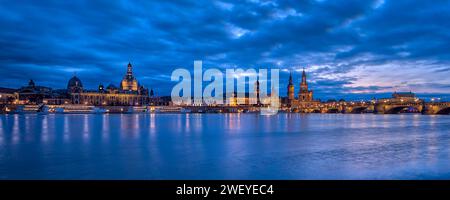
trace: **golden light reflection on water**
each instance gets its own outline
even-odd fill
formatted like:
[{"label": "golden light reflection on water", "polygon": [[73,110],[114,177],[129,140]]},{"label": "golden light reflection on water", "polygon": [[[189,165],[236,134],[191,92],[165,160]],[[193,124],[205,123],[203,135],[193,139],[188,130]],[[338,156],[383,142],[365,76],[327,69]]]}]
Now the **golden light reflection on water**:
[{"label": "golden light reflection on water", "polygon": [[41,127],[42,133],[41,131],[42,135],[41,138],[43,142],[48,142],[49,138],[49,132],[48,121],[48,117],[45,115],[43,115],[41,120],[42,122],[42,129]]},{"label": "golden light reflection on water", "polygon": [[131,118],[130,122],[132,126],[132,128],[130,132],[131,137],[136,138],[139,136],[140,130],[140,122],[141,114],[136,114],[134,115],[127,116],[129,117],[127,118]]},{"label": "golden light reflection on water", "polygon": [[124,138],[129,138],[129,137],[133,138],[137,138],[139,135],[140,130],[140,126],[141,114],[137,114],[133,115],[129,114],[121,114],[117,116],[119,116],[120,132],[120,136]]},{"label": "golden light reflection on water", "polygon": [[190,122],[191,124],[190,119],[191,115],[188,113],[186,113],[185,116],[185,131],[187,132],[191,132],[191,129]]},{"label": "golden light reflection on water", "polygon": [[20,135],[19,125],[20,121],[19,120],[19,115],[15,115],[14,118],[13,125],[14,123],[12,133],[13,133],[12,140],[14,144],[18,144],[16,143],[19,142],[19,133]]},{"label": "golden light reflection on water", "polygon": [[233,130],[238,130],[242,128],[241,125],[241,118],[242,114],[240,113],[227,113],[225,117],[225,127],[229,129],[231,134],[236,132]]},{"label": "golden light reflection on water", "polygon": [[140,126],[140,122],[141,114],[134,114],[136,115],[131,115],[134,117],[132,121],[133,126],[134,125],[133,129],[137,131],[133,133],[139,132]]},{"label": "golden light reflection on water", "polygon": [[176,126],[178,131],[178,133],[182,133],[183,129],[182,122],[181,118],[182,120],[182,116],[180,115],[178,115],[177,118],[176,122]]},{"label": "golden light reflection on water", "polygon": [[193,114],[193,118],[194,128],[193,133],[201,133],[203,128],[203,119],[202,114],[195,114],[194,116]]},{"label": "golden light reflection on water", "polygon": [[426,131],[427,133],[428,138],[427,143],[428,148],[427,149],[427,155],[429,155],[429,159],[428,159],[430,163],[431,164],[437,161],[438,158],[437,158],[439,147],[439,142],[438,138],[439,136],[434,129],[436,129],[437,124],[435,124],[440,122],[437,122],[437,117],[435,116],[431,116],[430,125],[430,130],[433,130],[431,131]]},{"label": "golden light reflection on water", "polygon": [[83,141],[86,142],[88,141],[89,137],[89,116],[86,114],[84,114],[83,117]]},{"label": "golden light reflection on water", "polygon": [[70,134],[69,119],[69,115],[64,115],[64,119],[63,130],[64,131],[63,134],[63,138],[65,142],[68,142],[70,138]]},{"label": "golden light reflection on water", "polygon": [[26,115],[25,118],[24,122],[25,124],[25,128],[26,132],[30,132],[32,128],[32,125],[35,120],[31,119],[29,115]]},{"label": "golden light reflection on water", "polygon": [[299,125],[298,121],[299,121],[298,115],[289,113],[285,115],[284,123],[285,125],[284,130],[287,130],[287,132],[292,133],[298,132],[299,130]]},{"label": "golden light reflection on water", "polygon": [[152,113],[148,116],[150,116],[150,122],[149,131],[151,135],[151,136],[155,136],[156,130],[156,124],[155,119],[156,117],[154,113]]},{"label": "golden light reflection on water", "polygon": [[413,126],[418,126],[420,123],[419,124],[420,120],[419,122],[420,118],[420,115],[418,114],[417,114],[413,115],[413,117],[412,122],[411,122]]},{"label": "golden light reflection on water", "polygon": [[105,114],[107,115],[102,115],[102,128],[101,130],[102,134],[102,138],[107,139],[109,138],[110,130],[110,123],[109,123],[110,121],[109,114]]}]

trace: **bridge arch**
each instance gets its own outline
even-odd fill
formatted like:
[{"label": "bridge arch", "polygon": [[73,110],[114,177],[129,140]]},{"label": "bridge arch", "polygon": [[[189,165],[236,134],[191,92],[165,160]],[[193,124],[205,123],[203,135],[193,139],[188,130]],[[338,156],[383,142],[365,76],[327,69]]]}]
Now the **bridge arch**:
[{"label": "bridge arch", "polygon": [[401,112],[403,110],[410,107],[411,106],[396,106],[394,107],[393,107],[386,111],[385,114],[397,114]]},{"label": "bridge arch", "polygon": [[422,110],[418,107],[409,105],[397,105],[399,106],[395,106],[386,111],[385,114],[397,114],[401,112],[403,110],[407,108],[411,108],[415,109],[419,112]]},{"label": "bridge arch", "polygon": [[335,108],[332,108],[328,109],[327,113],[339,113],[339,109]]},{"label": "bridge arch", "polygon": [[355,107],[351,109],[350,113],[362,113],[369,108],[367,107]]},{"label": "bridge arch", "polygon": [[450,107],[445,107],[443,108],[436,113],[437,114],[441,114],[445,115],[446,113],[446,115],[450,114]]}]

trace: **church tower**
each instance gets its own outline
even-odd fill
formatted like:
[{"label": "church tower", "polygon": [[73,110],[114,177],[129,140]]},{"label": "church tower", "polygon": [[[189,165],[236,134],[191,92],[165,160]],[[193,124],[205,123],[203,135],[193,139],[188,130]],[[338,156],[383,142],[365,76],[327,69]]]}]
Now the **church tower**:
[{"label": "church tower", "polygon": [[303,69],[302,76],[302,80],[300,84],[299,99],[299,101],[312,101],[313,99],[313,92],[309,90],[308,89],[308,85],[306,80],[306,76],[305,69]]},{"label": "church tower", "polygon": [[258,78],[255,84],[255,88],[256,98],[257,105],[260,105],[261,104],[260,97],[260,87],[259,78]]},{"label": "church tower", "polygon": [[290,74],[288,86],[287,89],[288,93],[287,97],[288,95],[288,100],[290,101],[294,100],[295,96],[294,98],[294,86],[292,76],[292,71]]},{"label": "church tower", "polygon": [[121,82],[121,90],[124,91],[133,92],[137,92],[138,90],[138,84],[136,79],[134,78],[132,70],[132,66],[130,62],[127,67],[127,72],[122,81]]}]

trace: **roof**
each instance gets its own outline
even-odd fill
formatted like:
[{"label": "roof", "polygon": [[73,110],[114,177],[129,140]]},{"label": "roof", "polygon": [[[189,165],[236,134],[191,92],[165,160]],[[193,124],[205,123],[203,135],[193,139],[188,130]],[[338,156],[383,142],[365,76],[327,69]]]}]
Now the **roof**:
[{"label": "roof", "polygon": [[11,93],[11,94],[17,91],[17,89],[7,88],[0,87],[0,93]]},{"label": "roof", "polygon": [[107,89],[118,89],[115,85],[111,84],[110,83],[107,87]]},{"label": "roof", "polygon": [[74,76],[69,80],[67,88],[73,87],[75,86],[79,87],[83,87],[83,86],[80,79],[78,77]]}]

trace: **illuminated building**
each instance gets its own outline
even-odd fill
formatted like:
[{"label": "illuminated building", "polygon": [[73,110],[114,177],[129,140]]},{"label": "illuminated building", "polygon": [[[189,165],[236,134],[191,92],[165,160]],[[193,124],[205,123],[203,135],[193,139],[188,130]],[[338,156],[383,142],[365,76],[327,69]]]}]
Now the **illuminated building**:
[{"label": "illuminated building", "polygon": [[6,88],[1,88],[0,86],[0,103],[1,105],[6,104],[12,104],[17,98],[18,100],[18,92],[17,94],[16,89]]},{"label": "illuminated building", "polygon": [[301,82],[300,83],[300,88],[298,93],[298,97],[299,98],[295,99],[294,94],[294,86],[292,82],[292,77],[291,75],[289,79],[288,90],[288,97],[287,102],[289,108],[296,110],[300,112],[314,112],[319,108],[320,102],[321,101],[314,100],[313,97],[313,91],[309,90],[307,81],[306,76],[305,70],[303,69]]},{"label": "illuminated building", "polygon": [[81,93],[83,90],[83,86],[80,79],[78,77],[74,76],[69,80],[67,87],[68,94],[69,93]]},{"label": "illuminated building", "polygon": [[230,95],[230,99],[227,99],[224,95],[225,105],[231,106],[246,105],[260,106],[262,104],[268,103],[267,102],[267,98],[264,98],[260,97],[260,84],[258,79],[255,83],[254,88],[254,95],[250,95],[250,93],[240,93],[234,92]]},{"label": "illuminated building", "polygon": [[403,103],[407,103],[411,102],[414,103],[419,101],[419,100],[414,93],[410,92],[395,92],[392,94],[392,98],[383,98],[378,100],[381,102],[387,102],[394,103],[398,102]]},{"label": "illuminated building", "polygon": [[287,89],[288,92],[287,97],[288,95],[289,105],[295,98],[294,93],[295,89],[294,91],[294,86],[292,77],[292,73],[290,73],[289,81]]},{"label": "illuminated building", "polygon": [[308,90],[308,85],[306,79],[306,74],[304,69],[303,68],[302,76],[302,80],[300,84],[300,88],[298,96],[298,99],[299,101],[308,102],[313,100],[313,91]]},{"label": "illuminated building", "polygon": [[392,95],[392,99],[393,99],[404,102],[415,102],[417,99],[415,94],[411,92],[399,92],[401,93],[394,92]]},{"label": "illuminated building", "polygon": [[149,101],[148,90],[142,86],[140,86],[135,78],[132,73],[132,67],[130,63],[129,63],[127,68],[127,72],[122,81],[120,88],[118,88],[112,84],[109,84],[106,90],[102,84],[99,85],[97,90],[92,91],[90,90],[85,90],[81,81],[78,77],[75,76],[70,79],[67,86],[67,91],[70,96],[70,103],[75,104],[91,105],[102,106],[130,106],[147,105]]},{"label": "illuminated building", "polygon": [[121,80],[120,89],[123,91],[135,92],[138,91],[138,83],[134,76],[133,77],[132,66],[130,62],[127,67],[127,72],[122,81]]},{"label": "illuminated building", "polygon": [[38,86],[36,86],[33,80],[30,80],[27,86],[26,86],[19,88],[17,92],[18,94],[19,99],[18,99],[20,104],[38,104],[43,103],[44,99],[47,98],[51,98],[52,94],[52,89],[48,87]]}]

